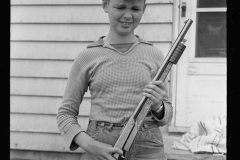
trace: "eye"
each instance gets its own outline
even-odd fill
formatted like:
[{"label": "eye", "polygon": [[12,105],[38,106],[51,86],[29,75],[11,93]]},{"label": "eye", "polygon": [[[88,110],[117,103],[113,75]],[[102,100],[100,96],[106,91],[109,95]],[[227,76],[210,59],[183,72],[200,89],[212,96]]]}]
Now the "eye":
[{"label": "eye", "polygon": [[124,9],[124,7],[115,7],[120,10]]},{"label": "eye", "polygon": [[140,9],[136,8],[132,8],[133,11],[140,11]]},{"label": "eye", "polygon": [[119,5],[120,6],[115,6],[113,7],[119,10],[121,10],[125,9],[125,6]]}]

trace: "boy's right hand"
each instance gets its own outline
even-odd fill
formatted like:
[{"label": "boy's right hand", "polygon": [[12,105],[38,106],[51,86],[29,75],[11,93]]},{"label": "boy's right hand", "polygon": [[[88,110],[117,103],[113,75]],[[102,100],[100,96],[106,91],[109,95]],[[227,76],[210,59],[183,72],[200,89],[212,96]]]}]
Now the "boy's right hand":
[{"label": "boy's right hand", "polygon": [[115,160],[114,156],[113,158],[112,155],[112,154],[116,153],[120,155],[123,155],[123,151],[121,149],[112,147],[111,145],[103,143],[100,142],[95,140],[84,132],[80,132],[74,139],[74,142],[77,144],[87,152],[93,156],[97,160]]}]

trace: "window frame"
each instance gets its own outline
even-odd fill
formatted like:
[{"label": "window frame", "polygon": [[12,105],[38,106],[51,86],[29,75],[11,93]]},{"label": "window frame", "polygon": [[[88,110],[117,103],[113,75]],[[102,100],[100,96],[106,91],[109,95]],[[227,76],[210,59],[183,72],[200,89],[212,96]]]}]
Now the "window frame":
[{"label": "window frame", "polygon": [[[190,8],[190,13],[191,17],[194,22],[192,27],[193,29],[191,37],[191,41],[195,43],[191,43],[192,48],[191,46],[190,50],[191,54],[190,55],[190,62],[195,62],[202,63],[206,62],[221,63],[225,63],[226,61],[226,57],[215,57],[217,58],[209,57],[197,57],[195,56],[196,48],[196,31],[197,27],[196,23],[197,19],[197,13],[206,12],[227,12],[227,7],[223,7],[207,8],[197,8],[197,0],[191,0],[192,5],[189,6],[193,8],[191,10]],[[190,39],[189,40],[190,42]]]}]

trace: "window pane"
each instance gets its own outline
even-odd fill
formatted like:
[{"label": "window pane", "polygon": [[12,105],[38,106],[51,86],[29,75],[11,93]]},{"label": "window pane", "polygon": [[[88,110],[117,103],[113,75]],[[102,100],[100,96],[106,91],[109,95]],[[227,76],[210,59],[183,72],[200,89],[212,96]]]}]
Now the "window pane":
[{"label": "window pane", "polygon": [[196,57],[226,57],[226,13],[224,12],[201,12],[197,13],[197,25],[196,32],[197,30],[196,37]]},{"label": "window pane", "polygon": [[198,8],[209,8],[212,7],[210,8],[222,7],[226,7],[226,0],[198,0],[197,5]]}]

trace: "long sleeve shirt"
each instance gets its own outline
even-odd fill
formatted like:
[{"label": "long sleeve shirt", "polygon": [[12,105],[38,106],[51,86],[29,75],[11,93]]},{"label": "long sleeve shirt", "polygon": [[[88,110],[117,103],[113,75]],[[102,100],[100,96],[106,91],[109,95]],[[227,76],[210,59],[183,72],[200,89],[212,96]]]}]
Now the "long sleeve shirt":
[{"label": "long sleeve shirt", "polygon": [[[74,137],[80,132],[84,131],[78,123],[77,118],[79,111],[79,107],[83,99],[85,93],[89,88],[91,95],[91,107],[89,119],[99,121],[104,121],[112,123],[120,123],[129,118],[132,114],[142,98],[143,89],[154,77],[163,61],[164,57],[161,51],[150,43],[141,39],[137,35],[138,39],[127,52],[122,53],[109,44],[104,42],[102,37],[97,41],[91,44],[84,50],[78,54],[73,63],[63,97],[61,105],[58,111],[57,118],[58,127],[70,150],[74,150],[79,147],[73,142]],[[163,101],[164,107],[164,116],[160,121],[153,113],[144,120],[155,121],[161,126],[165,125],[172,119],[172,106],[166,97]]]}]

